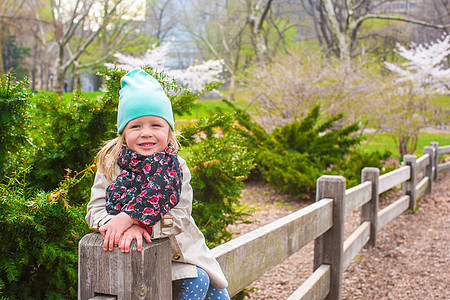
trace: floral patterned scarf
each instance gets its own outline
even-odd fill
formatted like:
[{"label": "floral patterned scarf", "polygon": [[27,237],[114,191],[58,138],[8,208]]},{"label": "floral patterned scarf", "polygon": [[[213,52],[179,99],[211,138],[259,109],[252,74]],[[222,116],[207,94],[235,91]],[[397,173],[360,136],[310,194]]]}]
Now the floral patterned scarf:
[{"label": "floral patterned scarf", "polygon": [[156,153],[151,155],[142,155],[135,152],[126,147],[123,147],[118,160],[118,164],[123,170],[116,179],[106,190],[106,209],[109,214],[114,215],[124,212],[149,227],[153,226],[156,223],[173,207],[179,203],[182,185],[182,169],[177,157],[177,152],[170,143],[165,151]]}]

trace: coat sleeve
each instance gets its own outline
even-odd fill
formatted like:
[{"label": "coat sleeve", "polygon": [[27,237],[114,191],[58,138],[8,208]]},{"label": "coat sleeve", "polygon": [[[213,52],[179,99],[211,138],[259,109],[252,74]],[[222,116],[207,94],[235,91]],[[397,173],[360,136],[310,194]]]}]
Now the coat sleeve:
[{"label": "coat sleeve", "polygon": [[90,200],[87,206],[87,214],[85,218],[87,222],[90,227],[98,229],[113,217],[107,213],[105,206],[106,204],[106,195],[107,181],[106,176],[102,173],[97,171],[91,191],[91,195]]}]

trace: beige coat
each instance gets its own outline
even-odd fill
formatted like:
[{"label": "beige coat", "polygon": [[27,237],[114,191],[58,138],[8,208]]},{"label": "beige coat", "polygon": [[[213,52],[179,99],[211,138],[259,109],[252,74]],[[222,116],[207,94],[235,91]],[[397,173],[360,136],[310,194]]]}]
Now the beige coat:
[{"label": "beige coat", "polygon": [[[165,237],[169,237],[173,254],[172,267],[172,280],[197,277],[196,265],[200,267],[208,273],[212,285],[217,288],[226,288],[228,284],[219,264],[206,245],[205,240],[203,235],[196,225],[191,215],[193,194],[190,183],[191,175],[184,159],[178,156],[180,164],[183,170],[183,179],[181,197],[180,202],[165,215],[162,220],[155,224],[152,228],[152,239]],[[105,175],[97,171],[94,183],[91,190],[91,199],[87,206],[87,212],[86,219],[89,225],[94,228],[99,228],[113,217],[106,212],[105,206],[106,202],[105,197],[108,183]],[[117,174],[120,173],[120,169],[117,165]]]}]

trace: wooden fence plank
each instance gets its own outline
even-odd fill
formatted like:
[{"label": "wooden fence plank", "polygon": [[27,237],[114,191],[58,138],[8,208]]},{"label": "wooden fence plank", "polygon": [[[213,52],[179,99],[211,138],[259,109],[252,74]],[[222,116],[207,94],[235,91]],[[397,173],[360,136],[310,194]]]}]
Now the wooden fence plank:
[{"label": "wooden fence plank", "polygon": [[438,155],[449,154],[450,152],[450,145],[446,146],[440,146],[438,149]]},{"label": "wooden fence plank", "polygon": [[418,199],[420,198],[427,193],[428,188],[430,183],[430,181],[429,177],[425,177],[417,184],[416,189],[416,199]]},{"label": "wooden fence plank", "polygon": [[129,253],[122,253],[117,246],[112,252],[103,250],[103,237],[98,233],[90,233],[82,238],[79,243],[79,250],[78,299],[82,300],[87,299],[94,298],[94,296],[115,297],[120,300],[135,299],[171,299],[172,295],[171,274],[171,251],[169,239],[159,239],[155,240],[151,243],[144,242],[141,253],[136,250],[136,241],[132,242]]},{"label": "wooden fence plank", "polygon": [[400,168],[385,174],[381,175],[379,179],[379,192],[380,194],[392,188],[393,187],[397,186],[410,179],[410,167],[408,166],[404,166]]},{"label": "wooden fence plank", "polygon": [[368,245],[373,247],[376,245],[378,226],[378,215],[379,193],[379,174],[380,172],[378,168],[366,167],[362,170],[362,174],[361,178],[362,182],[366,181],[371,182],[372,186],[372,190],[371,199],[367,204],[363,205],[361,209],[361,213],[360,222],[361,224],[367,221],[371,223],[370,230],[370,237]]},{"label": "wooden fence plank", "polygon": [[450,171],[450,162],[446,162],[448,163],[443,163],[438,165],[437,172],[435,173],[442,173]]},{"label": "wooden fence plank", "polygon": [[314,273],[295,291],[286,300],[320,300],[325,298],[329,292],[330,288],[330,283],[331,265],[324,264],[317,268]]},{"label": "wooden fence plank", "polygon": [[345,191],[345,203],[344,207],[345,211],[345,216],[346,216],[356,209],[362,206],[369,201],[370,201],[372,192],[372,185],[370,181],[368,181],[360,184]]},{"label": "wooden fence plank", "polygon": [[379,211],[378,214],[378,229],[381,229],[383,227],[395,218],[404,212],[409,206],[410,196],[406,195],[400,198],[393,203]]},{"label": "wooden fence plank", "polygon": [[416,164],[416,171],[417,173],[421,171],[423,169],[428,165],[430,164],[430,156],[429,154],[425,154],[418,158],[417,157]]},{"label": "wooden fence plank", "polygon": [[415,155],[410,155],[408,154],[404,156],[403,160],[404,164],[408,165],[410,168],[410,179],[406,181],[403,185],[403,191],[404,195],[409,195],[410,197],[410,204],[409,208],[414,212],[415,212],[416,204],[416,185],[417,165],[416,163],[417,159]]},{"label": "wooden fence plank", "polygon": [[117,297],[116,296],[104,295],[97,295],[92,298],[88,299],[89,300],[117,300]]},{"label": "wooden fence plank", "polygon": [[324,199],[300,210],[221,245],[211,250],[219,262],[229,283],[228,290],[231,296],[240,291],[269,270],[280,263],[332,227],[333,200],[329,199]]},{"label": "wooden fence plank", "polygon": [[429,164],[425,167],[424,172],[424,177],[426,177],[430,178],[430,179],[427,190],[426,191],[427,194],[431,194],[432,193],[433,185],[433,181],[432,179],[434,175],[433,174],[433,163],[435,154],[435,150],[433,147],[429,146],[425,146],[424,149],[424,154],[428,154],[429,156]]},{"label": "wooden fence plank", "polygon": [[330,292],[325,299],[341,299],[342,295],[342,280],[343,270],[342,266],[343,256],[344,228],[344,220],[345,222],[344,210],[346,183],[345,178],[341,176],[336,176],[322,175],[317,181],[316,186],[317,190],[316,195],[316,199],[329,198],[333,198],[333,207],[332,222],[333,226],[326,232],[315,240],[314,259],[314,269],[318,268],[321,264],[331,264]]},{"label": "wooden fence plank", "polygon": [[434,170],[433,177],[433,181],[437,181],[438,177],[438,173],[439,155],[439,143],[437,142],[431,142],[430,145],[432,147],[435,149],[435,153],[433,163],[433,167],[435,171]]},{"label": "wooden fence plank", "polygon": [[344,244],[344,248],[343,269],[345,270],[349,265],[354,258],[362,248],[368,242],[370,235],[370,222],[367,221],[363,223],[345,240]]}]

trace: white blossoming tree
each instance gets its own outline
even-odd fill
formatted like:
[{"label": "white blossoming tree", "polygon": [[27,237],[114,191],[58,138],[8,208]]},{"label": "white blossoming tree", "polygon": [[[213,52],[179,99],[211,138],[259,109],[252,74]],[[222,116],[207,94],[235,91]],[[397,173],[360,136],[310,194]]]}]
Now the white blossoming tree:
[{"label": "white blossoming tree", "polygon": [[417,89],[425,93],[436,93],[445,94],[450,92],[450,67],[445,63],[450,53],[450,35],[444,34],[441,38],[429,44],[421,44],[417,45],[412,43],[409,49],[397,44],[396,52],[407,61],[401,65],[385,62],[386,67],[391,71],[399,76],[399,81],[402,82],[408,81],[414,84]]},{"label": "white blossoming tree", "polygon": [[428,100],[435,94],[448,94],[450,90],[450,69],[447,61],[450,54],[450,35],[444,34],[441,38],[429,44],[417,44],[412,43],[409,49],[398,44],[395,51],[407,61],[401,64],[385,62],[386,67],[390,70],[395,77],[390,90],[386,89],[379,101],[380,105],[380,113],[375,123],[381,129],[393,137],[399,151],[400,156],[410,153],[414,153],[417,143],[419,132],[426,127],[434,124],[438,125],[442,122],[439,108],[432,105]]},{"label": "white blossoming tree", "polygon": [[166,66],[166,62],[170,49],[170,43],[163,43],[161,46],[150,49],[141,57],[135,57],[128,55],[117,53],[114,55],[117,59],[117,63],[116,65],[109,63],[104,65],[109,68],[116,66],[127,71],[147,65],[158,71],[163,71],[168,75],[176,79],[180,83],[188,89],[195,91],[201,91],[205,85],[214,81],[220,81],[224,63],[222,60],[209,60],[198,65],[190,66],[184,70],[178,69],[171,69]]}]

